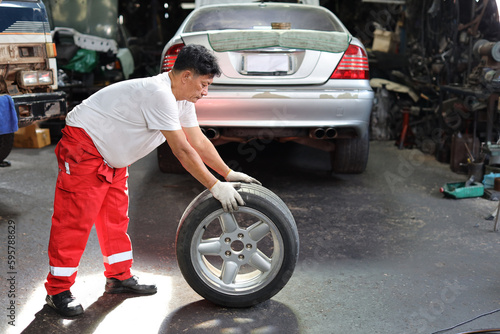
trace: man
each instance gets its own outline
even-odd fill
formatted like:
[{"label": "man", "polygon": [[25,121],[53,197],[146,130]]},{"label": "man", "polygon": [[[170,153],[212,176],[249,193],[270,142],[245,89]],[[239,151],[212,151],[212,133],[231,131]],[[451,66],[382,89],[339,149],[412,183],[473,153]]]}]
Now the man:
[{"label": "man", "polygon": [[[129,292],[143,294],[154,294],[157,290],[155,285],[140,284],[136,276],[131,275],[132,251],[130,240],[127,234],[128,220],[128,166],[151,152],[166,140],[176,156],[188,172],[212,192],[213,196],[220,201],[225,212],[235,210],[245,203],[235,188],[237,182],[260,183],[248,175],[232,171],[223,161],[213,145],[203,134],[196,119],[194,103],[207,94],[207,90],[214,77],[220,75],[220,69],[214,56],[204,46],[188,45],[181,50],[172,71],[148,78],[129,80],[114,84],[102,89],[85,100],[68,114],[62,138],[55,150],[58,161],[59,171],[56,186],[49,249],[50,272],[45,285],[48,294],[46,300],[47,304],[64,316],[75,316],[83,313],[83,309],[70,292],[70,288],[75,282],[78,265],[86,245],[91,228],[95,224],[104,261],[106,281],[105,292],[110,293]],[[227,182],[221,182],[207,169],[207,165],[224,177]]]}]

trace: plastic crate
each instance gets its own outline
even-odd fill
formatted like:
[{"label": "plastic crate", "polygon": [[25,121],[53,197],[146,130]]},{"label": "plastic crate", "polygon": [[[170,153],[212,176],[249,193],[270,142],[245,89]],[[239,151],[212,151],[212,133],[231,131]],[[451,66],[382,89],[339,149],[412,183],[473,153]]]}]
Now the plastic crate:
[{"label": "plastic crate", "polygon": [[486,175],[484,175],[482,184],[483,183],[485,188],[494,188],[494,182],[495,178],[499,178],[500,177],[500,173],[490,173]]},{"label": "plastic crate", "polygon": [[465,186],[465,182],[456,182],[454,183],[448,183],[443,186],[440,190],[445,196],[454,198],[459,199],[463,198],[480,197],[484,195],[484,188],[483,184],[478,182],[474,182],[469,186]]}]

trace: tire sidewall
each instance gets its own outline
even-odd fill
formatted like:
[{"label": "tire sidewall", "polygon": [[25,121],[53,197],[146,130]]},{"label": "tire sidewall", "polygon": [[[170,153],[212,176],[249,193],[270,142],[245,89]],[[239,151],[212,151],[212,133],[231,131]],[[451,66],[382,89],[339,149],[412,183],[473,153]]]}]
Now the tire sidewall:
[{"label": "tire sidewall", "polygon": [[336,139],[334,142],[336,146],[335,151],[331,152],[331,160],[332,170],[334,173],[345,174],[358,174],[364,172],[367,165],[369,154],[369,138],[366,133],[364,136],[356,138],[346,139]]},{"label": "tire sidewall", "polygon": [[282,289],[292,275],[298,258],[298,233],[294,222],[290,223],[285,213],[274,203],[256,193],[248,193],[240,192],[245,202],[245,206],[257,210],[269,218],[275,225],[283,241],[283,260],[280,268],[273,279],[258,290],[247,294],[231,295],[214,289],[199,277],[192,264],[191,254],[190,250],[194,234],[201,222],[211,213],[221,209],[221,203],[212,197],[198,204],[184,219],[179,227],[176,240],[176,248],[178,264],[185,279],[194,290],[203,297],[219,305],[230,307],[246,307],[254,305],[269,299]]}]

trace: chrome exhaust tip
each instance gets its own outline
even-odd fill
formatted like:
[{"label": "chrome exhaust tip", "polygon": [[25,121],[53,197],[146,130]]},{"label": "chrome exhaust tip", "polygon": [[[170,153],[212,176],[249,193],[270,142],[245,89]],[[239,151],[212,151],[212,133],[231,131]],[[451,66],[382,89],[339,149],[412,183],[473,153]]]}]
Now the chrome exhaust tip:
[{"label": "chrome exhaust tip", "polygon": [[337,130],[334,128],[327,128],[325,132],[325,136],[330,139],[333,138],[335,138],[337,135]]},{"label": "chrome exhaust tip", "polygon": [[325,136],[326,131],[322,128],[315,128],[310,130],[310,137],[316,139],[323,139]]},{"label": "chrome exhaust tip", "polygon": [[217,129],[213,128],[206,128],[204,132],[205,136],[209,139],[218,139],[220,135],[219,131]]}]

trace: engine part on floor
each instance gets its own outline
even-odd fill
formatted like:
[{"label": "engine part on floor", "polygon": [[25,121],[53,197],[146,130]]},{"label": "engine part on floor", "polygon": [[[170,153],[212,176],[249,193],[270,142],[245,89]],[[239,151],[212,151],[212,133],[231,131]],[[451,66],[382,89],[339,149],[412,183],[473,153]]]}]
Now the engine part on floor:
[{"label": "engine part on floor", "polygon": [[179,267],[186,281],[199,295],[216,304],[227,307],[249,307],[269,299],[281,290],[291,277],[298,259],[299,245],[299,238],[296,224],[290,211],[282,200],[267,188],[254,184],[242,184],[238,190],[246,203],[233,213],[224,212],[219,201],[206,189],[189,204],[181,218],[176,237],[176,254]]},{"label": "engine part on floor", "polygon": [[488,58],[488,60],[498,62],[500,62],[500,42],[492,42],[482,39],[480,39],[475,43],[473,47],[473,51],[476,55],[480,56],[484,56]]}]

